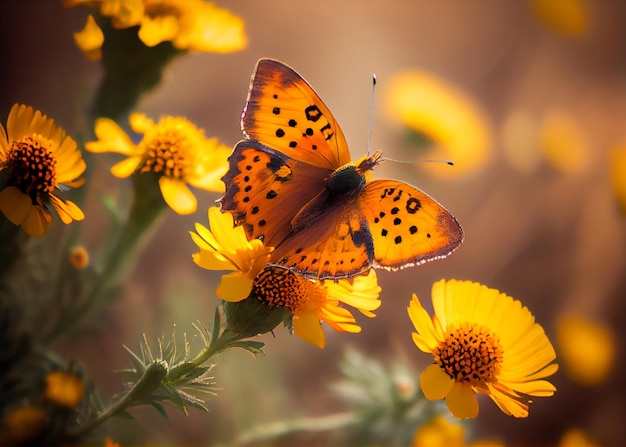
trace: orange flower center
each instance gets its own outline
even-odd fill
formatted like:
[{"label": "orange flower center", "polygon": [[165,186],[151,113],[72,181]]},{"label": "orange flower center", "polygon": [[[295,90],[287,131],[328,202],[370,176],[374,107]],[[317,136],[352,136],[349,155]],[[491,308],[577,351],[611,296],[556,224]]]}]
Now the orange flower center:
[{"label": "orange flower center", "polygon": [[171,178],[184,179],[187,171],[191,164],[189,156],[191,143],[188,137],[183,133],[174,128],[167,128],[160,130],[155,128],[155,134],[150,137],[143,140],[142,144],[146,146],[144,164],[140,170],[141,173],[153,171]]},{"label": "orange flower center", "polygon": [[55,171],[56,160],[53,154],[49,149],[52,145],[51,141],[40,135],[36,134],[32,134],[24,137],[20,140],[13,141],[7,157],[7,165],[9,169],[9,184],[17,187],[20,191],[33,197],[39,193],[43,193],[47,194],[52,193],[56,185],[56,169]]},{"label": "orange flower center", "polygon": [[477,385],[488,382],[495,382],[502,360],[502,348],[498,337],[493,334],[490,330],[476,324],[464,323],[447,334],[445,339],[434,351],[435,362],[452,378],[457,382],[468,383],[472,385]]},{"label": "orange flower center", "polygon": [[268,267],[259,273],[254,281],[252,291],[259,301],[264,303],[271,308],[286,307],[295,315],[299,314],[311,298],[315,296],[316,288],[314,283],[293,273],[287,269],[274,267]]}]

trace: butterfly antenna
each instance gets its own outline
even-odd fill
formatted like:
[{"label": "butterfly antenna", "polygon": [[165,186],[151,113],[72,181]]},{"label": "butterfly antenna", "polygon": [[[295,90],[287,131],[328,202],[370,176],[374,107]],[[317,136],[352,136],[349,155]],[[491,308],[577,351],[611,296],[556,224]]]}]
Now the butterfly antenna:
[{"label": "butterfly antenna", "polygon": [[372,79],[372,93],[371,97],[370,116],[367,143],[367,154],[369,157],[371,146],[371,137],[373,129],[374,118],[375,114],[375,94],[377,79],[376,74],[373,74]]}]

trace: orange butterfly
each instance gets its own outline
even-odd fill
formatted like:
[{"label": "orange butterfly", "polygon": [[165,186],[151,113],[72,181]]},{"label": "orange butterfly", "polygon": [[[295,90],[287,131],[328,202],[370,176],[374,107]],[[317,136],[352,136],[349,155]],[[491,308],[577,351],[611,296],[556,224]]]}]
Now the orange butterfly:
[{"label": "orange butterfly", "polygon": [[256,66],[242,118],[242,128],[247,138],[236,145],[229,159],[229,170],[223,178],[227,190],[220,200],[222,211],[232,211],[236,222],[243,225],[249,237],[262,239],[265,245],[275,247],[271,262],[311,278],[342,278],[360,274],[372,267],[381,267],[394,270],[445,257],[459,246],[463,238],[463,231],[456,219],[444,208],[430,197],[413,186],[397,180],[368,180],[369,173],[381,160],[381,151],[353,163],[342,131],[329,110],[310,85],[295,71],[283,63],[273,59],[260,59]]}]

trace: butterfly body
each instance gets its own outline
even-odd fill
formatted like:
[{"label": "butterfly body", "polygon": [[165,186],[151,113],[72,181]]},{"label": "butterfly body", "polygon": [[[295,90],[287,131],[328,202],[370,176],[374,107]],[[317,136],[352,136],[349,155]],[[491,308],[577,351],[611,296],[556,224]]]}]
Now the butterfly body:
[{"label": "butterfly body", "polygon": [[267,246],[276,247],[271,262],[312,278],[338,278],[358,275],[373,267],[397,269],[446,256],[462,242],[463,232],[456,219],[434,200],[413,186],[396,180],[370,180],[370,171],[382,160],[380,151],[352,163],[343,133],[331,113],[314,91],[294,70],[279,61],[263,58],[257,65],[242,118],[242,127],[247,138],[236,145],[229,159],[229,170],[223,178],[227,189],[220,201],[223,211],[232,211],[237,224],[244,225],[249,238],[261,238]]}]

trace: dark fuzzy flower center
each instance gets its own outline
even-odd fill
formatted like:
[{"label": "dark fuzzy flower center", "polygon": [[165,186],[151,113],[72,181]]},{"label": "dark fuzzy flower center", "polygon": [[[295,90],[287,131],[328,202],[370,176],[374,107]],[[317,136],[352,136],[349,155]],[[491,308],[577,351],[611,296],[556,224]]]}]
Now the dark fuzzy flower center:
[{"label": "dark fuzzy flower center", "polygon": [[48,139],[36,134],[24,136],[21,140],[13,141],[8,153],[7,164],[9,171],[9,184],[15,186],[24,193],[29,195],[34,198],[38,193],[49,194],[53,192],[56,185],[56,160],[53,154],[50,150],[51,143]]},{"label": "dark fuzzy flower center", "polygon": [[434,353],[436,363],[445,370],[447,374],[457,382],[466,383],[473,385],[497,382],[496,378],[502,362],[502,350],[499,339],[488,329],[475,324],[464,323],[446,335],[445,340],[439,344]]},{"label": "dark fuzzy flower center", "polygon": [[143,140],[146,146],[144,166],[139,170],[142,173],[150,171],[164,175],[171,178],[180,179],[184,179],[190,164],[190,160],[189,156],[191,143],[185,134],[174,129],[167,129],[159,132],[147,141]]}]

